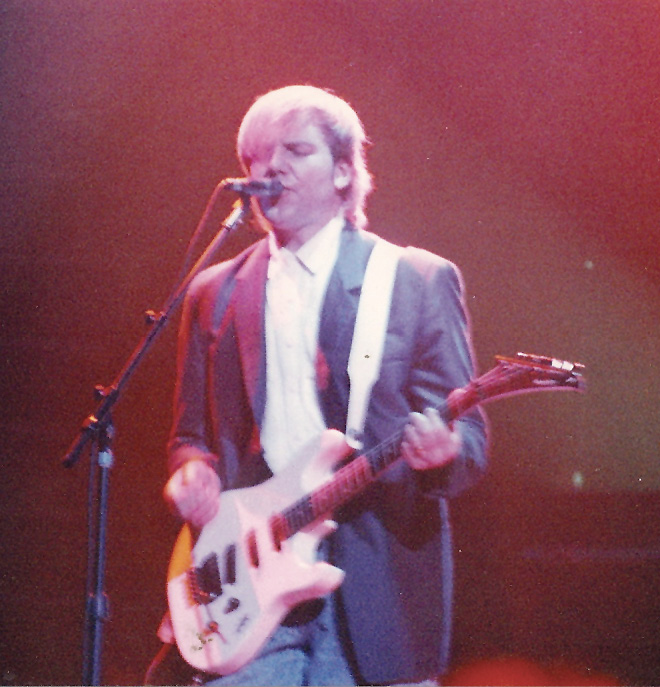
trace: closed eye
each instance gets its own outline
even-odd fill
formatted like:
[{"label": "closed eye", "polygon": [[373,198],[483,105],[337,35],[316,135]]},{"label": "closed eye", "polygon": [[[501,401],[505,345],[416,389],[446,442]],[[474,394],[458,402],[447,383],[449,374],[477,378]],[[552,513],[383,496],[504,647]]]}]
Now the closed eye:
[{"label": "closed eye", "polygon": [[291,143],[285,145],[286,150],[291,153],[295,156],[299,157],[303,157],[314,153],[316,149],[313,144],[301,142]]}]

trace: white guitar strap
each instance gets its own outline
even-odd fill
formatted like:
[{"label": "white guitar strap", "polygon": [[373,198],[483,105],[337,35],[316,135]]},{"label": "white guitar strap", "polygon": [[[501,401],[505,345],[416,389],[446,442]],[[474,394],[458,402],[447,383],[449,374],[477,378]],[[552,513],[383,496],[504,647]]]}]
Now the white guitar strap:
[{"label": "white guitar strap", "polygon": [[370,255],[365,274],[357,313],[348,366],[348,373],[350,381],[350,392],[347,417],[346,437],[352,447],[359,450],[362,446],[362,439],[365,420],[372,389],[379,376],[387,326],[390,312],[392,291],[398,262],[402,249],[379,237]]}]

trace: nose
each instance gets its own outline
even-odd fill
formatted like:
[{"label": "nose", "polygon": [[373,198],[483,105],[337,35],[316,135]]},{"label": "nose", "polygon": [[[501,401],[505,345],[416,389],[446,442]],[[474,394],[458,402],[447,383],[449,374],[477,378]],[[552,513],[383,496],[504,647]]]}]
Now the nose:
[{"label": "nose", "polygon": [[265,173],[267,178],[274,178],[284,173],[284,157],[280,146],[275,146],[271,154],[267,164]]}]

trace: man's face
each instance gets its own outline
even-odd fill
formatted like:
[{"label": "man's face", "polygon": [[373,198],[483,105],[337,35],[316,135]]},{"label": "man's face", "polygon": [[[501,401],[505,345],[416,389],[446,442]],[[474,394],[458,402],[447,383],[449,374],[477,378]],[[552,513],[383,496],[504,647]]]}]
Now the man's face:
[{"label": "man's face", "polygon": [[280,181],[284,189],[280,196],[260,199],[259,203],[262,213],[272,226],[279,241],[293,249],[299,247],[338,214],[343,203],[341,193],[350,183],[350,167],[344,162],[334,162],[331,152],[320,129],[308,115],[295,113],[267,127],[260,134],[260,139],[251,151],[252,159],[249,170],[250,178],[258,180],[273,179]]}]

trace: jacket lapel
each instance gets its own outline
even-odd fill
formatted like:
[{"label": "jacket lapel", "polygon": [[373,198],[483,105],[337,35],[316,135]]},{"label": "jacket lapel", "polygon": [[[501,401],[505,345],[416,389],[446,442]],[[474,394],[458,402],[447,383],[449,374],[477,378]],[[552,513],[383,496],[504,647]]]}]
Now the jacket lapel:
[{"label": "jacket lapel", "polygon": [[236,288],[233,296],[237,342],[246,389],[256,423],[260,425],[262,419],[265,402],[265,339],[264,324],[265,290],[269,253],[267,240],[262,240],[237,274]]},{"label": "jacket lapel", "polygon": [[356,317],[366,266],[375,242],[375,237],[368,232],[358,231],[347,225],[342,234],[338,258],[329,282],[322,311],[318,342],[317,367],[317,380],[320,400],[328,425],[345,431],[345,415],[348,398],[348,380],[347,369]]},{"label": "jacket lapel", "polygon": [[375,239],[369,232],[358,232],[347,225],[342,234],[337,262],[330,278],[322,311],[319,339],[319,345],[330,353],[345,348],[350,349],[353,330],[366,267]]}]

